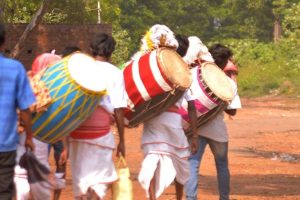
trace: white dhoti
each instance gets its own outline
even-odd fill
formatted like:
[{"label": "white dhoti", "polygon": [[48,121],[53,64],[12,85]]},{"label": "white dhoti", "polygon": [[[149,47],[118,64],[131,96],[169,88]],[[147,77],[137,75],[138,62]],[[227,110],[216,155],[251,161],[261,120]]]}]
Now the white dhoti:
[{"label": "white dhoti", "polygon": [[157,199],[163,192],[174,180],[176,178],[177,182],[184,185],[187,181],[189,176],[189,164],[187,159],[190,154],[188,142],[181,125],[181,117],[179,114],[170,112],[165,112],[151,120],[147,121],[144,125],[142,140],[142,146],[145,157],[142,166],[138,179],[142,186],[146,191],[148,198],[149,196],[149,188],[151,180],[155,176],[155,192]]},{"label": "white dhoti", "polygon": [[88,190],[92,189],[101,199],[106,195],[107,185],[117,180],[118,178],[113,161],[112,156],[113,150],[115,145],[114,142],[114,137],[112,133],[110,133],[102,137],[95,139],[76,139],[70,138],[70,147],[69,157],[71,164],[73,183],[73,190],[75,198],[76,198],[88,195]]},{"label": "white dhoti", "polygon": [[20,165],[16,165],[15,169],[13,170],[15,171],[14,180],[16,191],[16,200],[25,200],[29,199],[30,189],[30,187],[27,178],[27,171],[19,166]]},{"label": "white dhoti", "polygon": [[[29,182],[28,184],[27,172],[26,170],[22,168],[17,164],[15,168],[14,183],[15,181],[16,191],[16,200],[25,200],[29,199],[29,194],[30,192],[34,199],[41,199],[50,200],[51,196],[51,190],[50,188],[40,187],[40,185],[35,185],[30,187]],[[39,161],[45,166],[49,169],[50,168],[48,160],[48,144],[33,138],[34,146],[35,144],[35,149],[34,154]],[[19,163],[20,157],[24,154],[26,150],[24,146],[25,142],[26,136],[25,134],[21,134],[19,138],[19,143],[17,147],[17,154],[16,163]]]}]

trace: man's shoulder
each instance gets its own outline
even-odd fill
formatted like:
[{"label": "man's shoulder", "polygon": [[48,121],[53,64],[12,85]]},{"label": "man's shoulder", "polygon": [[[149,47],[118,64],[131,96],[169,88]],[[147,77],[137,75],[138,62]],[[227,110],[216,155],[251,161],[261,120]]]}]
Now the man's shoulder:
[{"label": "man's shoulder", "polygon": [[13,68],[23,70],[21,69],[25,69],[24,68],[23,64],[19,61],[15,59],[6,57],[2,56],[4,57],[0,57],[0,62],[2,66]]},{"label": "man's shoulder", "polygon": [[108,68],[109,67],[113,72],[119,73],[123,70],[121,70],[116,66],[112,64],[107,62],[106,64]]},{"label": "man's shoulder", "polygon": [[112,76],[118,76],[122,75],[122,70],[121,70],[114,65],[110,63],[106,62],[103,62],[102,64],[106,71],[106,72]]}]

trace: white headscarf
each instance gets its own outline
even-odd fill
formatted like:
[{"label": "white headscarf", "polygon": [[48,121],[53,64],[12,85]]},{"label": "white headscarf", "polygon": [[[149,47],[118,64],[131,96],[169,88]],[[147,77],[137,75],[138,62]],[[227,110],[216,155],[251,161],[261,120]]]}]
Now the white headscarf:
[{"label": "white headscarf", "polygon": [[166,46],[173,47],[177,49],[179,44],[175,37],[174,33],[166,26],[164,25],[156,24],[152,26],[142,39],[142,42],[141,51],[147,51],[151,50],[156,49],[161,46]]},{"label": "white headscarf", "polygon": [[197,36],[192,36],[188,37],[189,42],[189,46],[186,54],[183,58],[184,61],[188,64],[196,63],[194,62],[199,59],[202,60],[210,62],[214,62],[214,60],[207,48]]}]

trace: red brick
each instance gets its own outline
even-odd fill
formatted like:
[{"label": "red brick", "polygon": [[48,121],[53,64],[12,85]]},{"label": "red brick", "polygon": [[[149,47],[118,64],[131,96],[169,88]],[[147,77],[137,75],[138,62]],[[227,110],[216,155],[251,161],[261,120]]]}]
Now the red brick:
[{"label": "red brick", "polygon": [[[112,33],[112,26],[108,24],[98,24],[78,25],[56,24],[41,24],[34,30],[30,34],[27,39],[19,57],[19,59],[24,65],[27,69],[31,69],[31,64],[36,56],[42,53],[55,49],[58,54],[67,46],[77,46],[83,50],[84,52],[89,53],[90,49],[89,47],[91,39],[96,33],[104,32],[110,34]],[[27,24],[6,24],[7,38],[4,50],[12,52],[12,51],[25,29]]]}]

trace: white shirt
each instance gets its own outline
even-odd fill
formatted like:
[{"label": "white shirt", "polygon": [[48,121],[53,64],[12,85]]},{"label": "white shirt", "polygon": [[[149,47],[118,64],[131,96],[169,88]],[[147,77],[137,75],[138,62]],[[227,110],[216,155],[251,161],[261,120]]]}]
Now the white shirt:
[{"label": "white shirt", "polygon": [[113,113],[114,109],[119,108],[127,107],[127,101],[125,91],[124,79],[123,76],[122,71],[115,66],[107,62],[99,61],[97,61],[105,71],[105,75],[106,75],[108,79],[107,82],[107,90],[108,94],[103,96],[100,101],[99,105],[100,105],[105,108],[105,109],[111,113]]},{"label": "white shirt", "polygon": [[[228,136],[227,129],[226,125],[224,121],[224,112],[220,112],[216,117],[198,129],[197,130],[198,135],[203,136],[218,142],[228,142]],[[241,103],[240,98],[237,92],[237,86],[235,82],[231,79],[230,80],[235,92],[234,100],[233,98],[232,102],[228,105],[227,109],[237,109],[241,108]]]}]

